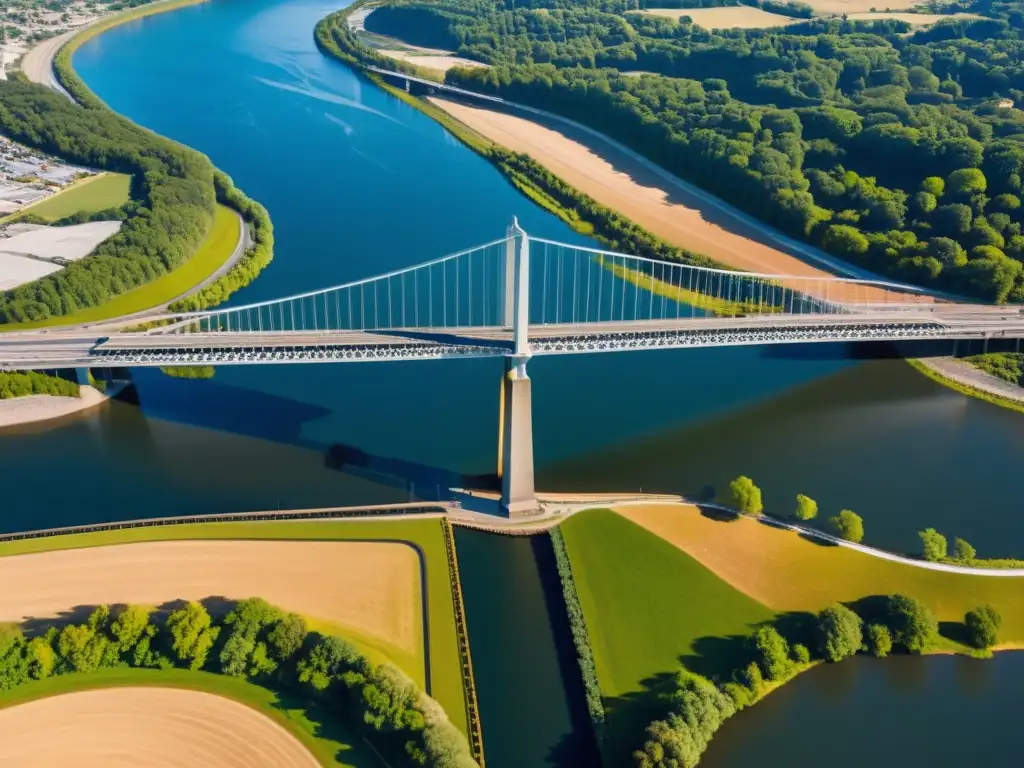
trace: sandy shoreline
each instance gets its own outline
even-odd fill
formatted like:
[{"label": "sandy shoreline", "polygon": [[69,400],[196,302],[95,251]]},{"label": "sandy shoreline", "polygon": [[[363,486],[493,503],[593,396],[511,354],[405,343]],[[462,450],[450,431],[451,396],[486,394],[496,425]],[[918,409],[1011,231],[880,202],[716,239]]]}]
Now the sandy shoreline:
[{"label": "sandy shoreline", "polygon": [[138,766],[159,766],[163,768],[318,768],[319,762],[295,737],[265,715],[233,700],[203,692],[169,688],[126,687],[77,692],[46,698],[0,710],[0,764],[7,766],[44,766],[73,765],[79,768],[134,768]]},{"label": "sandy shoreline", "polygon": [[43,395],[34,395],[0,400],[0,429],[20,425],[57,419],[94,408],[110,398],[109,394],[100,392],[92,386],[84,385],[80,387],[80,397],[74,397]]}]

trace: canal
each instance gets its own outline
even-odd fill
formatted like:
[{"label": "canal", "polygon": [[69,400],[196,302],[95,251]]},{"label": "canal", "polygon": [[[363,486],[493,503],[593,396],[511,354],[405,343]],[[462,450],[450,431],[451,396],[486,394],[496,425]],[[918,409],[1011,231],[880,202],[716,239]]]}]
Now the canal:
[{"label": "canal", "polygon": [[[905,551],[916,546],[916,531],[929,525],[972,542],[982,556],[1024,555],[1024,520],[1007,509],[1024,451],[1024,418],[940,388],[897,360],[855,361],[842,346],[813,349],[742,348],[546,358],[531,361],[539,487],[552,490],[635,490],[709,494],[739,473],[762,484],[769,507],[786,511],[799,491],[817,498],[825,515],[849,507],[864,516],[868,542]],[[430,120],[318,53],[311,34],[315,22],[338,6],[307,0],[217,0],[127,24],[95,38],[75,53],[74,66],[102,100],[140,124],[201,150],[271,212],[277,243],[275,261],[234,303],[258,301],[385,272],[496,238],[514,214],[529,233],[570,242],[587,242],[557,219],[526,200],[491,167]],[[5,489],[1,528],[11,530],[136,517],[397,500],[445,488],[462,476],[494,471],[500,364],[493,361],[220,368],[212,381],[172,380],[155,371],[135,371],[138,404],[116,403],[66,423],[9,430],[0,435],[0,481]],[[546,554],[519,540],[473,541],[459,540],[478,675],[486,743],[502,745],[488,761],[491,766],[570,765],[578,727],[557,616],[549,614]],[[360,466],[327,460],[328,449],[337,444],[359,449]],[[936,705],[934,692],[916,703],[923,710]],[[558,694],[545,688],[559,678]]]}]

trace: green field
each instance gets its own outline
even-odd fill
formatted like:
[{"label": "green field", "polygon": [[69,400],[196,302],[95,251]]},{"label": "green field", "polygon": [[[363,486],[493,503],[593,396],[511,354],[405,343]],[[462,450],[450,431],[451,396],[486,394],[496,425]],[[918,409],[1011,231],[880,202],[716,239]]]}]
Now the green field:
[{"label": "green field", "polygon": [[[66,549],[146,541],[191,540],[200,539],[345,540],[401,541],[413,544],[424,554],[426,582],[425,592],[429,614],[429,630],[431,695],[442,705],[452,722],[465,734],[468,730],[450,579],[444,540],[438,518],[396,521],[279,521],[207,523],[150,527],[58,536],[0,543],[0,556]],[[411,660],[378,642],[355,635],[347,628],[335,630],[330,625],[313,623],[311,628],[326,632],[334,631],[353,641],[375,661],[389,660],[404,669],[419,685],[423,685],[422,659]]]},{"label": "green field", "polygon": [[706,675],[730,672],[735,665],[736,638],[748,635],[756,624],[773,618],[774,612],[728,585],[696,561],[667,542],[609,510],[592,510],[570,518],[561,525],[586,622],[606,709],[610,754],[623,757],[639,744],[644,727],[657,710],[654,698],[681,663]]},{"label": "green field", "polygon": [[131,686],[166,687],[200,691],[228,698],[251,707],[283,727],[299,740],[323,766],[346,768],[366,768],[383,765],[361,738],[351,733],[333,716],[290,696],[286,693],[277,693],[244,680],[218,674],[180,669],[159,670],[124,668],[113,668],[85,674],[68,674],[28,683],[0,693],[0,709],[51,696],[92,689]]},{"label": "green field", "polygon": [[118,296],[100,305],[69,314],[34,322],[10,323],[0,326],[0,331],[10,332],[36,328],[79,324],[115,318],[163,305],[177,298],[199,284],[218,270],[233,254],[240,235],[240,221],[234,210],[218,204],[212,227],[194,254],[180,267],[146,284]]},{"label": "green field", "polygon": [[65,189],[37,203],[28,206],[5,218],[4,221],[16,220],[22,213],[29,213],[53,221],[81,212],[91,213],[120,206],[129,201],[131,176],[118,173],[103,173],[74,183]]}]

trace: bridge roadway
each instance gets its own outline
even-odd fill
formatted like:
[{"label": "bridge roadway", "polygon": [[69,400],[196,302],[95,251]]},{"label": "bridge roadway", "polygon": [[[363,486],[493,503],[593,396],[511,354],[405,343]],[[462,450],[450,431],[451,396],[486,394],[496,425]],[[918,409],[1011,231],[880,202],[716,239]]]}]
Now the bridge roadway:
[{"label": "bridge roadway", "polygon": [[[510,356],[513,350],[512,329],[496,327],[346,331],[160,333],[159,329],[147,332],[114,332],[102,337],[97,329],[81,328],[0,334],[0,371],[88,366],[94,367],[258,364],[312,362],[352,362],[382,360],[419,360],[468,357]],[[1024,339],[1024,312],[1018,308],[939,304],[928,307],[889,308],[843,315],[765,315],[529,326],[529,342],[532,355],[570,354],[644,349],[849,341],[893,341],[913,339]]]}]

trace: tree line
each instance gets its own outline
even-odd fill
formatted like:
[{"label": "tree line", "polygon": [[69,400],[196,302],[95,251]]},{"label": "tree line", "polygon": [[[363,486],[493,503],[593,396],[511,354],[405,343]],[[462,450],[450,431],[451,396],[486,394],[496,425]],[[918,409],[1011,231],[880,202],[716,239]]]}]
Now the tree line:
[{"label": "tree line", "polygon": [[[677,673],[674,688],[665,698],[665,714],[647,726],[643,746],[634,752],[634,765],[641,768],[694,768],[724,720],[758,701],[768,692],[818,661],[837,663],[862,651],[883,659],[895,649],[915,655],[932,650],[939,640],[939,623],[929,608],[920,601],[902,594],[862,600],[852,608],[838,603],[823,609],[811,622],[783,631],[781,622],[763,624],[746,640],[745,660],[726,681],[712,681],[683,669]],[[997,641],[1002,618],[992,606],[980,606],[965,613],[964,626],[971,644],[982,654],[988,654]]]},{"label": "tree line", "polygon": [[394,666],[374,664],[342,638],[309,632],[302,617],[282,611],[257,597],[239,601],[223,619],[215,620],[201,603],[191,601],[159,620],[151,607],[130,604],[116,611],[99,605],[84,623],[52,626],[29,639],[17,624],[0,624],[0,690],[10,689],[34,680],[117,667],[205,670],[251,680],[266,687],[291,689],[355,726],[394,765],[470,768],[475,765],[466,742],[438,704]]},{"label": "tree line", "polygon": [[627,13],[631,9],[612,2],[555,3],[531,0],[510,5],[489,0],[401,0],[372,12],[366,27],[420,44],[453,48],[492,67],[449,70],[449,82],[562,114],[605,132],[668,169],[791,234],[807,240],[836,255],[892,277],[995,301],[1024,300],[1021,172],[1024,167],[1024,120],[1019,111],[999,108],[994,97],[1024,98],[1024,45],[1015,22],[1020,13],[998,4],[982,10],[996,18],[945,24],[908,35],[909,26],[889,20],[868,25],[821,19],[782,29],[709,31],[685,21]]},{"label": "tree line", "polygon": [[78,397],[80,392],[78,384],[65,379],[38,371],[27,371],[23,372],[0,372],[0,400],[31,395],[44,395]]}]

